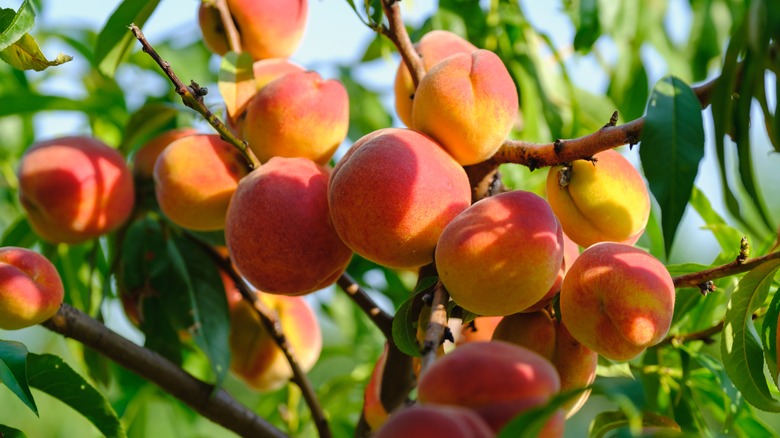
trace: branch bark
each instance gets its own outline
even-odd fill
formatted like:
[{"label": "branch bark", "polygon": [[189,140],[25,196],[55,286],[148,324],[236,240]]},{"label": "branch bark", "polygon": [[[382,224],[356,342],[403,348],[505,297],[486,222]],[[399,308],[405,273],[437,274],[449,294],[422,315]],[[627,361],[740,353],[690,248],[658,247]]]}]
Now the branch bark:
[{"label": "branch bark", "polygon": [[447,316],[446,307],[450,296],[439,279],[434,288],[430,320],[427,326],[422,350],[422,354],[420,375],[423,375],[430,366],[437,358],[438,347],[442,344],[447,328]]},{"label": "branch bark", "polygon": [[750,259],[744,259],[740,257],[729,263],[711,269],[675,277],[673,277],[673,282],[676,288],[693,287],[700,287],[709,281],[749,271],[767,261],[776,259],[780,259],[780,252],[775,252],[763,256]]},{"label": "branch bark", "polygon": [[148,380],[189,406],[206,418],[242,436],[275,437],[286,437],[285,434],[236,400],[222,389],[215,391],[214,386],[199,380],[157,354],[133,343],[109,329],[99,322],[67,304],[63,304],[57,314],[42,324],[48,329],[78,341],[110,359],[132,372]]},{"label": "branch bark", "polygon": [[420,81],[425,74],[425,69],[422,59],[415,49],[404,24],[400,9],[399,0],[382,0],[383,9],[388,21],[387,27],[380,24],[379,31],[394,43],[407,67],[411,75],[415,88],[418,86]]}]

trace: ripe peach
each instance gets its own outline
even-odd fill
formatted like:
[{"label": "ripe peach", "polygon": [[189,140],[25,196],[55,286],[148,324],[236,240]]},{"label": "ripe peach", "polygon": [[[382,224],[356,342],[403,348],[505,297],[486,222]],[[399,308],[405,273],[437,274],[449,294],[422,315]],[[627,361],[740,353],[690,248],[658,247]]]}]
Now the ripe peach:
[{"label": "ripe peach", "polygon": [[384,369],[388,354],[388,347],[386,343],[383,352],[380,356],[374,368],[364,393],[363,415],[366,421],[372,430],[378,430],[387,420],[388,414],[381,400],[381,391]]},{"label": "ripe peach", "polygon": [[[509,342],[531,349],[552,362],[559,374],[561,385],[561,391],[565,391],[587,387],[595,381],[598,355],[574,339],[564,324],[557,320],[553,320],[547,312],[543,310],[532,313],[520,313],[504,317],[496,328],[493,339]],[[567,417],[574,415],[586,401],[591,391],[587,391],[566,403]]]},{"label": "ripe peach", "polygon": [[160,155],[154,167],[155,193],[161,209],[170,220],[182,227],[201,231],[222,229],[225,225],[225,217],[228,205],[240,179],[247,174],[247,167],[243,157],[235,148],[215,135],[198,134],[185,137],[171,143]]},{"label": "ripe peach", "polygon": [[572,336],[584,345],[602,355],[613,360],[626,360],[637,356],[647,348],[660,342],[669,332],[674,308],[675,289],[670,275],[662,263],[646,252],[628,245],[609,242],[604,242],[592,246],[585,250],[574,263],[564,279],[560,297],[560,307],[562,319],[571,332]]},{"label": "ripe peach", "polygon": [[177,139],[198,133],[194,128],[182,128],[165,131],[153,138],[143,145],[135,154],[133,158],[133,170],[136,175],[146,179],[152,179],[154,167],[157,158],[168,145]]},{"label": "ripe peach", "polygon": [[597,161],[593,163],[582,160],[575,161],[564,177],[565,187],[560,186],[561,177],[560,172],[567,172],[562,166],[555,166],[550,169],[547,180],[547,199],[561,222],[563,229],[575,243],[586,248],[595,243],[603,241],[609,241],[633,244],[639,239],[648,221],[650,210],[650,202],[647,189],[639,172],[618,151],[608,150],[593,156]]},{"label": "ripe peach", "polygon": [[456,53],[437,64],[421,79],[415,94],[412,115],[414,129],[429,135],[440,144],[462,165],[476,164],[490,158],[499,148],[511,130],[518,112],[518,95],[514,82],[500,58],[492,52],[485,50],[478,50],[470,54]]},{"label": "ripe peach", "polygon": [[9,330],[15,330],[41,323],[56,314],[62,304],[64,296],[64,290],[62,281],[56,269],[50,261],[38,253],[24,248],[12,247],[2,247],[0,251],[0,329]]},{"label": "ripe peach", "polygon": [[135,193],[132,175],[121,154],[97,139],[77,136],[54,139],[38,143],[29,148],[22,157],[18,171],[20,201],[27,213],[31,227],[42,239],[52,243],[80,243],[114,230],[127,220],[133,209]]},{"label": "ripe peach", "polygon": [[[229,341],[232,356],[231,370],[250,386],[259,391],[273,391],[283,386],[292,376],[292,371],[283,353],[265,327],[251,304],[246,301],[239,301],[231,311],[231,326]],[[259,297],[265,305],[277,313],[287,340],[290,344],[301,367],[305,371],[310,370],[318,359],[322,346],[322,338],[320,328],[314,312],[302,297],[290,297],[260,293]]]},{"label": "ripe peach", "polygon": [[289,158],[275,157],[244,178],[239,184],[228,209],[225,233],[226,241],[232,259],[237,269],[253,285],[264,292],[292,295],[305,294],[327,286],[334,282],[347,266],[352,254],[351,250],[341,241],[331,222],[327,200],[328,170],[304,158]]},{"label": "ripe peach", "polygon": [[546,294],[535,304],[522,312],[535,312],[543,309],[549,305],[555,295],[559,293],[562,283],[564,277],[573,262],[579,255],[579,246],[571,240],[564,232],[563,235],[563,260],[561,268],[553,284]]},{"label": "ripe peach", "polygon": [[548,204],[541,198],[533,193],[522,191],[513,191],[486,198],[474,204],[449,223],[440,236],[436,249],[435,258],[441,281],[457,304],[474,313],[491,316],[507,315],[525,310],[540,300],[551,287],[562,264],[563,250],[562,232],[559,224]]},{"label": "ripe peach", "polygon": [[310,71],[286,74],[273,81],[260,90],[249,103],[243,126],[243,133],[252,150],[261,162],[267,162],[272,156],[295,157],[305,157],[323,165],[328,162],[339,145],[346,138],[349,122],[349,100],[344,86],[338,80],[323,80],[318,73]]},{"label": "ripe peach", "polygon": [[[456,53],[471,53],[477,50],[477,47],[454,33],[442,30],[434,30],[425,34],[415,46],[421,57],[426,72],[439,62]],[[412,118],[413,97],[415,93],[414,83],[406,64],[401,60],[398,67],[394,87],[396,112],[403,123],[409,127],[413,127]]]},{"label": "ripe peach", "polygon": [[[544,404],[561,389],[557,372],[550,362],[538,354],[526,348],[500,341],[467,343],[455,349],[433,363],[420,378],[418,389],[418,401],[424,404],[435,404],[454,405],[472,409],[481,416],[496,433],[512,418],[525,411]],[[561,436],[563,428],[563,416],[561,412],[552,417],[545,427],[545,436]]]},{"label": "ripe peach", "polygon": [[334,226],[345,243],[361,256],[383,265],[397,268],[416,267],[432,262],[435,244],[446,224],[471,204],[471,190],[465,171],[442,149],[428,137],[411,130],[388,128],[371,133],[358,140],[336,166],[330,178],[329,201]]},{"label": "ripe peach", "polygon": [[416,405],[401,410],[394,414],[386,424],[377,431],[375,438],[489,438],[496,436],[483,419],[469,409],[453,406],[423,405]]},{"label": "ripe peach", "polygon": [[[307,0],[278,1],[274,0],[227,0],[227,4],[240,35],[242,48],[255,59],[276,58],[287,58],[297,50],[305,29],[308,7]],[[205,44],[211,50],[219,55],[224,55],[229,49],[226,33],[217,10],[202,3],[199,10],[198,17]]]},{"label": "ripe peach", "polygon": [[470,342],[485,341],[490,341],[496,328],[502,319],[500,316],[481,316],[476,318],[469,324],[465,324],[461,326],[460,335],[456,340],[457,345]]}]

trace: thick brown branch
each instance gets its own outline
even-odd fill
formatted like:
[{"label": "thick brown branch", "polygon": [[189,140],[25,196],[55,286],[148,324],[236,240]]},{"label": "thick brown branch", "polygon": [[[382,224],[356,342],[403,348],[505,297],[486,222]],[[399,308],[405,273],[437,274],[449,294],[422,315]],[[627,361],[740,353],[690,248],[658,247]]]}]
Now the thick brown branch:
[{"label": "thick brown branch", "polygon": [[392,316],[380,308],[362,288],[357,284],[357,282],[346,272],[341,275],[337,281],[338,284],[346,293],[363,311],[373,322],[380,330],[388,341],[392,343]]},{"label": "thick brown branch", "polygon": [[245,300],[252,304],[261,321],[282,351],[291,367],[293,374],[292,381],[300,388],[305,401],[311,412],[320,437],[327,438],[332,436],[327,420],[318,399],[315,391],[296,358],[293,347],[287,339],[283,331],[281,323],[277,315],[265,306],[254,291],[249,288],[242,277],[238,273],[228,258],[224,257],[213,248],[190,234],[185,234],[191,239],[198,244],[208,253],[221,269],[228,274]]},{"label": "thick brown branch", "polygon": [[57,314],[43,323],[46,328],[78,341],[110,359],[132,372],[155,384],[167,392],[191,407],[206,418],[242,436],[285,437],[286,435],[233,398],[223,390],[214,391],[214,386],[201,381],[181,369],[158,354],[134,344],[78,310],[64,303]]},{"label": "thick brown branch", "polygon": [[173,84],[176,92],[181,98],[184,105],[192,109],[202,115],[220,135],[222,139],[231,144],[239,150],[246,160],[250,169],[257,167],[257,163],[249,151],[247,142],[236,136],[229,127],[208,109],[203,100],[203,96],[207,93],[207,89],[200,87],[196,82],[192,81],[190,86],[185,85],[178,77],[173,70],[168,62],[163,60],[146,39],[141,31],[135,24],[131,24],[129,28],[142,45],[143,51],[150,55],[160,67]]},{"label": "thick brown branch", "polygon": [[447,316],[446,307],[449,300],[449,295],[441,282],[438,280],[433,292],[433,298],[430,320],[427,326],[422,350],[421,371],[421,376],[436,359],[438,350],[444,339],[445,333],[447,329]]},{"label": "thick brown branch", "polygon": [[672,278],[676,288],[693,287],[697,287],[709,281],[749,271],[767,261],[780,258],[780,252],[775,252],[764,256],[746,260],[741,257],[727,264],[710,269],[680,276]]},{"label": "thick brown branch", "polygon": [[382,0],[383,9],[388,21],[388,27],[380,26],[379,31],[394,43],[407,67],[411,75],[415,88],[425,74],[425,69],[422,59],[415,49],[406,29],[401,13],[398,0]]}]

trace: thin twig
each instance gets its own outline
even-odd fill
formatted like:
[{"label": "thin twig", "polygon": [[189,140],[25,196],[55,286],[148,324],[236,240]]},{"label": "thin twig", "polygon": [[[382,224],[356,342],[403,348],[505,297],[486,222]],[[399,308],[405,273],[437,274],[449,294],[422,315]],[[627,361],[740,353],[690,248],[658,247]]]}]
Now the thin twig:
[{"label": "thin twig", "polygon": [[281,323],[277,315],[265,306],[254,291],[249,288],[244,280],[238,273],[229,259],[223,256],[212,247],[189,233],[184,234],[203,248],[218,265],[218,267],[228,274],[235,284],[244,299],[252,305],[264,325],[285,356],[293,372],[292,381],[300,388],[305,401],[311,412],[320,437],[327,438],[332,437],[328,422],[314,389],[296,358],[293,347],[284,334]]},{"label": "thin twig", "polygon": [[357,283],[348,273],[344,272],[337,280],[338,284],[346,293],[363,311],[373,322],[380,330],[388,341],[392,343],[392,316],[380,308],[368,294]]},{"label": "thin twig", "polygon": [[[725,325],[725,320],[722,320],[715,325],[702,330],[690,333],[678,335],[669,335],[657,345],[658,347],[666,345],[670,345],[679,346],[687,342],[700,341],[709,344],[713,342],[713,337],[722,331]],[[766,308],[763,308],[763,310],[759,310],[752,314],[752,320],[755,320],[766,313]]]},{"label": "thin twig", "polygon": [[394,43],[407,67],[411,75],[415,90],[425,73],[425,69],[422,59],[415,49],[406,29],[401,13],[398,0],[382,0],[383,9],[388,21],[388,26],[386,27],[380,24],[378,31],[384,35]]},{"label": "thin twig", "polygon": [[702,271],[673,277],[673,282],[676,288],[693,287],[698,287],[708,281],[733,275],[751,270],[765,262],[776,259],[780,259],[780,252],[775,252],[767,255],[746,260],[739,257],[731,262],[717,267]]},{"label": "thin twig", "polygon": [[242,48],[240,36],[228,6],[226,0],[215,0],[214,5],[219,12],[220,18],[225,31],[229,47],[231,51],[238,53],[242,53]]},{"label": "thin twig", "polygon": [[135,24],[131,24],[129,27],[133,34],[143,46],[143,51],[150,55],[163,71],[173,84],[176,92],[181,98],[184,105],[192,109],[202,115],[220,135],[222,139],[237,148],[244,157],[250,170],[256,168],[258,164],[249,151],[247,142],[241,139],[214,114],[208,109],[203,100],[203,96],[207,93],[207,89],[199,86],[196,82],[192,81],[190,86],[185,85],[178,77],[173,70],[168,62],[163,60],[146,39],[142,32]]},{"label": "thin twig", "polygon": [[206,418],[242,436],[285,437],[286,435],[221,389],[214,391],[214,386],[197,379],[156,353],[135,344],[107,328],[106,326],[64,303],[56,314],[42,324],[48,329],[80,342],[132,372],[151,382],[189,406]]},{"label": "thin twig", "polygon": [[442,344],[447,328],[447,318],[446,307],[449,300],[449,294],[439,279],[434,289],[430,320],[427,326],[422,350],[421,371],[421,376],[436,359],[439,346]]}]

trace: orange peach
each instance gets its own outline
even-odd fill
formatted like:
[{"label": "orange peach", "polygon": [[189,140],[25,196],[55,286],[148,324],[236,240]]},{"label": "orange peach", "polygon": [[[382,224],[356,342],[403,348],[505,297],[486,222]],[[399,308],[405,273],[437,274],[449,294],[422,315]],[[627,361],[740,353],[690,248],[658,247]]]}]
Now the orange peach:
[{"label": "orange peach", "polygon": [[[240,35],[242,48],[255,59],[276,58],[287,58],[297,50],[305,30],[308,8],[308,0],[279,1],[275,0],[227,0],[227,4]],[[199,22],[205,43],[208,48],[219,55],[224,55],[229,49],[226,32],[224,28],[218,10],[201,3],[198,15]]]},{"label": "orange peach", "polygon": [[[561,383],[561,391],[565,391],[588,387],[595,380],[598,355],[574,339],[564,324],[557,320],[553,320],[547,312],[543,310],[532,313],[522,313],[506,316],[496,328],[493,339],[509,342],[531,349],[552,362],[558,372]],[[587,391],[567,402],[564,407],[567,411],[568,418],[578,411],[588,398],[590,391]]]},{"label": "orange peach", "polygon": [[471,203],[471,190],[465,171],[442,149],[428,137],[411,130],[388,128],[369,134],[358,140],[336,166],[330,178],[329,201],[334,227],[347,245],[360,255],[382,265],[398,268],[422,266],[433,261],[434,247],[444,227]]},{"label": "orange peach", "polygon": [[608,150],[593,156],[597,161],[593,163],[582,160],[574,161],[570,167],[554,166],[549,171],[546,185],[548,201],[561,222],[564,231],[575,242],[585,248],[597,242],[608,241],[632,244],[638,240],[645,228],[648,221],[650,210],[650,200],[644,181],[638,171],[618,151]]},{"label": "orange peach", "polygon": [[454,406],[416,405],[399,411],[393,415],[387,423],[377,431],[376,438],[490,438],[496,435],[477,414],[468,409]]},{"label": "orange peach", "polygon": [[308,158],[322,165],[327,164],[338,147],[346,137],[349,124],[349,100],[344,86],[338,80],[325,80],[316,72],[309,71],[286,74],[273,81],[261,89],[249,103],[243,126],[244,136],[253,152],[262,163],[274,156]]},{"label": "orange peach", "polygon": [[548,204],[541,198],[533,193],[518,190],[504,193],[483,199],[470,207],[449,223],[440,236],[435,253],[435,258],[440,279],[456,303],[468,311],[481,315],[500,316],[520,312],[537,303],[551,287],[561,267],[563,254],[563,245],[561,228]]},{"label": "orange peach", "polygon": [[343,273],[353,253],[340,239],[331,222],[327,197],[329,171],[307,159],[274,157],[244,178],[239,184],[228,209],[225,236],[231,259],[240,273],[255,287],[269,293],[296,295],[308,293],[332,284]]},{"label": "orange peach", "polygon": [[[439,62],[456,53],[471,53],[478,48],[453,32],[441,30],[434,30],[425,34],[415,46],[421,57],[426,72]],[[396,112],[403,123],[409,127],[413,127],[412,118],[413,99],[415,92],[414,83],[406,64],[401,60],[397,70],[394,87]]]},{"label": "orange peach", "polygon": [[[240,300],[231,311],[231,327],[229,339],[231,354],[231,370],[251,387],[259,391],[273,391],[283,386],[293,375],[289,363],[249,302]],[[265,305],[277,313],[285,336],[291,346],[302,369],[307,371],[311,369],[319,357],[322,346],[322,338],[320,328],[314,312],[302,297],[291,297],[259,293],[259,297]]]},{"label": "orange peach", "polygon": [[670,275],[662,263],[646,252],[628,245],[609,242],[604,242],[592,246],[585,250],[572,265],[563,282],[560,298],[561,317],[575,339],[599,354],[614,360],[628,360],[640,354],[647,348],[660,342],[667,334],[671,325],[675,299],[675,289]]},{"label": "orange peach", "polygon": [[[418,401],[423,404],[453,405],[469,408],[481,416],[494,432],[498,432],[507,422],[520,413],[544,404],[560,390],[560,381],[557,372],[550,362],[538,354],[526,348],[500,341],[467,343],[455,349],[433,363],[421,377],[418,386]],[[553,416],[545,426],[545,436],[561,436],[563,431],[563,417],[562,412]]]},{"label": "orange peach", "polygon": [[235,148],[217,135],[198,134],[184,137],[171,143],[159,156],[154,167],[154,176],[156,197],[162,211],[170,220],[182,227],[200,231],[224,229],[227,207],[240,179],[248,173],[246,161]]},{"label": "orange peach", "polygon": [[13,330],[24,328],[43,322],[57,313],[63,301],[64,295],[63,283],[56,269],[50,261],[41,255],[28,249],[15,247],[2,247],[0,251],[0,329]]},{"label": "orange peach", "polygon": [[485,341],[489,341],[493,336],[495,329],[503,318],[499,316],[481,316],[476,318],[470,324],[464,324],[461,326],[460,335],[456,340],[456,344],[459,345],[470,342]]},{"label": "orange peach", "polygon": [[135,154],[133,158],[133,170],[135,174],[145,179],[152,179],[154,167],[157,158],[168,145],[177,139],[198,133],[194,128],[182,128],[165,131],[153,138],[143,145]]},{"label": "orange peach", "polygon": [[470,54],[458,53],[447,58],[430,69],[420,82],[415,94],[412,115],[414,129],[429,135],[440,144],[462,165],[476,164],[489,158],[497,151],[511,130],[518,112],[518,96],[516,86],[499,56],[487,50],[477,50]]},{"label": "orange peach", "polygon": [[133,209],[135,192],[132,175],[121,154],[97,139],[87,137],[71,136],[40,142],[29,148],[22,157],[18,171],[20,202],[27,213],[31,227],[42,239],[52,243],[81,243],[112,231],[127,220]]}]

